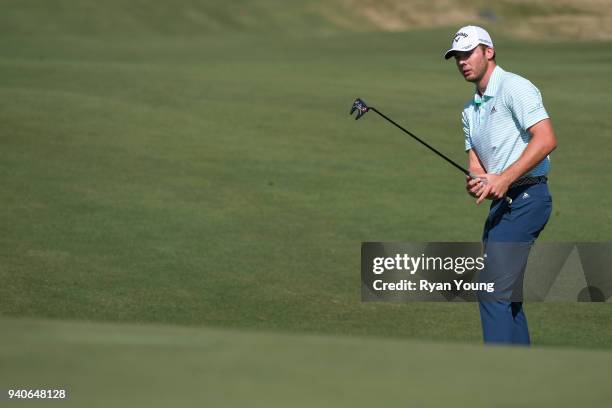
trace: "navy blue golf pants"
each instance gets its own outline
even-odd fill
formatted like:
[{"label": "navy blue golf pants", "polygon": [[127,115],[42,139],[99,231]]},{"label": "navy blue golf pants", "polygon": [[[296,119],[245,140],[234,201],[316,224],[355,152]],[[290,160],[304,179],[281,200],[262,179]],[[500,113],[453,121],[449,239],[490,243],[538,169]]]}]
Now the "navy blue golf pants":
[{"label": "navy blue golf pants", "polygon": [[[510,189],[506,195],[514,200],[509,205],[505,199],[493,201],[484,227],[483,240],[485,251],[485,271],[490,275],[496,275],[496,293],[501,295],[494,298],[479,297],[479,305],[484,343],[530,345],[530,340],[527,322],[522,303],[522,273],[526,264],[530,248],[548,221],[552,208],[552,200],[546,182],[527,186],[521,186]],[[517,289],[521,291],[520,295],[516,296]]]}]

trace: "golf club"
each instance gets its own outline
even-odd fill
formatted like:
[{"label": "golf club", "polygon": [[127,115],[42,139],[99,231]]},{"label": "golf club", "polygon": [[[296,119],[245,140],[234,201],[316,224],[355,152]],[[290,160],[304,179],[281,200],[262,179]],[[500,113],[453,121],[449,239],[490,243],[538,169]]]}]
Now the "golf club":
[{"label": "golf club", "polygon": [[[359,119],[371,110],[375,112],[401,130],[409,135],[435,153],[467,176],[473,179],[478,178],[466,169],[418,137],[373,107],[366,104],[361,98],[356,98],[349,113],[351,115],[357,110],[357,114],[355,120]],[[512,203],[512,199],[506,196],[505,199],[510,205]],[[486,179],[480,179],[485,183],[486,183]]]}]

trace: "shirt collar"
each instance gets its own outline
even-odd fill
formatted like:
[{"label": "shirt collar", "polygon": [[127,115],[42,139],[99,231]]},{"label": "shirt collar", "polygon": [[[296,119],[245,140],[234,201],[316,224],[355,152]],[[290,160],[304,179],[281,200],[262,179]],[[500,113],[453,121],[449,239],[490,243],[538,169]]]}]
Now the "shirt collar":
[{"label": "shirt collar", "polygon": [[481,97],[476,89],[474,97],[474,102],[478,105],[487,100],[495,96],[499,87],[504,71],[500,66],[496,66],[493,71],[490,77],[485,91],[483,96]]}]

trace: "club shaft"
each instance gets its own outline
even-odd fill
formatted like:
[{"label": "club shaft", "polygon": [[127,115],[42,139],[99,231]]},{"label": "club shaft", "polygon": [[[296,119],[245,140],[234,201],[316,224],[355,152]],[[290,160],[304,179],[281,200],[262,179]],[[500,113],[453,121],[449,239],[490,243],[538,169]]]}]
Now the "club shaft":
[{"label": "club shaft", "polygon": [[[380,116],[385,119],[404,132],[409,135],[429,149],[445,160],[450,164],[459,170],[467,176],[473,178],[477,177],[474,175],[465,168],[454,161],[409,131],[373,107],[368,107],[368,110],[371,110],[375,112]],[[506,202],[510,205],[513,201],[510,197],[506,196],[504,198]]]},{"label": "club shaft", "polygon": [[430,145],[412,133],[373,107],[369,107],[369,109],[375,112],[382,117],[406,133],[425,146],[445,160],[466,175],[471,177],[471,173],[466,169],[458,164]]}]

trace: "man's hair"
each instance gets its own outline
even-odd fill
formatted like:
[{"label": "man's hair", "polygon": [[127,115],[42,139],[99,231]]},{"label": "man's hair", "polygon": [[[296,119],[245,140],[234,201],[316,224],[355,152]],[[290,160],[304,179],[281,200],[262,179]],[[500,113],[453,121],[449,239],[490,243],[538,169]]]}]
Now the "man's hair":
[{"label": "man's hair", "polygon": [[[482,44],[479,44],[479,48],[480,46],[484,54],[487,48],[491,48],[486,45]],[[493,49],[494,53],[492,59],[495,63],[496,62],[495,57],[496,59],[496,53],[495,49]]]}]

